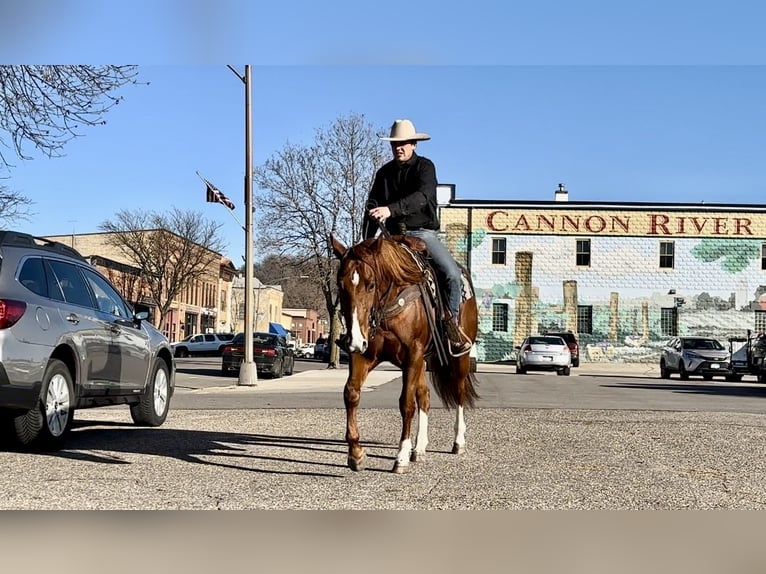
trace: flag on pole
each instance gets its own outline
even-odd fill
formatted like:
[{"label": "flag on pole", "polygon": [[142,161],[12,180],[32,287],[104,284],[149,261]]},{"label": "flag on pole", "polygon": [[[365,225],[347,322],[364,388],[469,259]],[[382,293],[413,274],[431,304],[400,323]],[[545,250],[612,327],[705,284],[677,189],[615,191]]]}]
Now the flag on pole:
[{"label": "flag on pole", "polygon": [[206,179],[202,178],[206,185],[206,202],[221,203],[231,210],[235,209],[234,203],[211,183]]}]

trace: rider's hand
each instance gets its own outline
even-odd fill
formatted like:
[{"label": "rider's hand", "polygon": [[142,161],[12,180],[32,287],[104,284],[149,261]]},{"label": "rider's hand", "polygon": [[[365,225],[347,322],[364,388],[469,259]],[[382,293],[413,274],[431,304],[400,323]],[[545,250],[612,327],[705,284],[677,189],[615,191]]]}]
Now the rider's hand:
[{"label": "rider's hand", "polygon": [[389,217],[391,216],[391,210],[386,206],[379,206],[381,207],[376,207],[370,210],[369,213],[370,217],[382,223]]}]

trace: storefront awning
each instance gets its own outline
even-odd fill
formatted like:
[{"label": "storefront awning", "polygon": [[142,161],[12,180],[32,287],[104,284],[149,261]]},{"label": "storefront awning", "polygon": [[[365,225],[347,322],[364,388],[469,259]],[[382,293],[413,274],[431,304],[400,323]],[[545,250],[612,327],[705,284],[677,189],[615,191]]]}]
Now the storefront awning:
[{"label": "storefront awning", "polygon": [[289,339],[290,334],[281,324],[270,322],[269,325],[269,332],[282,336]]}]

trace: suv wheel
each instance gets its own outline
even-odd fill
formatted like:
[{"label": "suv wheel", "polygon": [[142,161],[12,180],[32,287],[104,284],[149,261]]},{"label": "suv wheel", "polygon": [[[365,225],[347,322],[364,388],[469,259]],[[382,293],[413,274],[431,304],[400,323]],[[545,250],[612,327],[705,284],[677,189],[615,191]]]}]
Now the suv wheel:
[{"label": "suv wheel", "polygon": [[134,423],[141,426],[159,426],[163,424],[168,414],[170,397],[169,376],[168,368],[164,361],[157,357],[148,386],[138,404],[132,405],[130,409],[131,416]]},{"label": "suv wheel", "polygon": [[71,429],[74,417],[74,389],[71,375],[66,365],[58,359],[51,359],[44,373],[40,400],[38,406],[14,418],[13,423],[16,439],[22,446],[37,448],[41,450],[55,450],[62,447],[68,433]]}]

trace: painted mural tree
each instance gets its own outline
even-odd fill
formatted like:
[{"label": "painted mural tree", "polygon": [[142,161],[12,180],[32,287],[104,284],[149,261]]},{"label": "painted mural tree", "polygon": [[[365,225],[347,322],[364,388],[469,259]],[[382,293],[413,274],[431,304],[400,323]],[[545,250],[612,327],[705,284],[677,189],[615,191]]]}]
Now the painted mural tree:
[{"label": "painted mural tree", "polygon": [[[66,142],[83,135],[83,127],[106,124],[105,114],[123,99],[114,93],[125,84],[136,83],[137,66],[0,65],[0,178],[7,179],[14,166],[12,156],[22,160],[31,159],[34,150],[49,158],[62,156]],[[0,226],[6,226],[13,221],[30,219],[32,200],[7,186],[0,186]]]},{"label": "painted mural tree", "polygon": [[[105,221],[99,226],[102,231],[112,234],[106,242],[118,249],[140,271],[149,296],[156,305],[160,315],[159,330],[165,328],[166,316],[174,302],[185,289],[204,279],[217,279],[217,274],[225,244],[220,234],[220,224],[205,218],[198,212],[173,209],[162,212],[121,210],[110,220]],[[209,277],[211,267],[216,270],[215,277]]]},{"label": "painted mural tree", "polygon": [[331,357],[338,358],[333,342],[341,332],[335,286],[337,263],[328,240],[331,234],[350,246],[360,241],[362,215],[375,172],[390,156],[389,146],[380,141],[372,125],[360,113],[336,118],[333,123],[316,131],[314,141],[308,145],[287,144],[254,170],[254,181],[256,185],[257,251],[275,255],[289,255],[297,258],[300,265],[307,265],[309,278],[320,285],[330,322]]},{"label": "painted mural tree", "polygon": [[706,263],[712,263],[721,259],[721,268],[729,273],[734,274],[744,271],[749,265],[751,261],[760,259],[762,242],[757,240],[735,239],[737,240],[703,239],[696,246],[691,249],[691,254],[697,259]]}]

